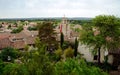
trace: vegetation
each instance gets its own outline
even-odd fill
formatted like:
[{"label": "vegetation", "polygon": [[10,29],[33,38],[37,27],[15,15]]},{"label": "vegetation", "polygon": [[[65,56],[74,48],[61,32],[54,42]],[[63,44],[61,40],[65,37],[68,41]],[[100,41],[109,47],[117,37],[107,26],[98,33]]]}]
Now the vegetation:
[{"label": "vegetation", "polygon": [[70,47],[64,50],[64,54],[65,58],[72,57],[74,56],[74,50]]},{"label": "vegetation", "polygon": [[[98,67],[95,66],[87,63],[83,58],[79,56],[77,51],[78,45],[78,41],[76,37],[75,42],[76,43],[71,43],[67,41],[64,41],[64,36],[62,32],[61,35],[61,42],[59,43],[56,39],[56,34],[54,31],[53,27],[55,27],[59,20],[54,23],[54,24],[50,22],[44,22],[38,23],[38,26],[39,34],[35,41],[35,45],[34,48],[29,49],[29,47],[30,46],[26,45],[23,51],[17,51],[16,49],[9,47],[6,48],[1,51],[0,56],[0,75],[108,75],[107,72],[105,72]],[[102,28],[102,26],[97,26],[100,24],[97,22],[100,20],[104,25],[104,23],[107,24],[111,27],[111,23],[110,25],[109,24],[109,20],[106,21],[106,17],[108,17],[109,16],[105,16],[104,22],[101,21],[101,19],[97,19],[98,21],[96,21],[96,19],[93,20],[93,25],[83,25],[83,30],[81,30],[81,34],[80,41],[84,44],[94,47],[94,49],[98,49],[99,47],[112,48],[110,47],[114,48],[114,46],[112,46],[110,45],[115,43],[115,46],[116,48],[118,43],[112,41],[112,43],[107,41],[104,45],[105,37],[109,35],[107,33],[104,35],[102,34],[107,30],[103,29],[104,27],[105,26],[106,26],[105,28],[109,29],[110,28],[105,25]],[[16,33],[20,32],[23,28],[22,26],[18,26],[18,30],[14,31],[14,33]],[[94,33],[93,28],[97,28],[100,33],[96,35],[96,33],[94,36]],[[116,18],[114,23],[113,19],[114,19],[113,17],[111,21],[110,19],[110,22],[113,21],[112,26],[115,22],[115,25],[118,25]],[[109,36],[113,38],[113,36],[114,35]],[[117,30],[115,32],[117,35]],[[118,37],[119,33],[118,35],[114,37]],[[104,36],[104,40],[102,37]],[[109,33],[112,34],[114,33]],[[18,61],[20,62],[15,62]],[[46,21],[48,21],[47,19]],[[115,29],[114,27],[113,29]],[[111,39],[113,40],[115,39]],[[117,38],[116,40],[118,40]],[[106,22],[108,23],[105,23]]]},{"label": "vegetation", "polygon": [[0,28],[2,28],[2,25],[0,23]]},{"label": "vegetation", "polygon": [[[0,70],[1,75],[74,75],[72,74],[77,75],[89,75],[87,74],[92,75],[106,75],[108,74],[104,72],[97,67],[92,66],[88,66],[84,60],[79,58],[67,58],[62,60],[56,61],[58,62],[52,61],[48,58],[50,57],[48,52],[47,51],[46,47],[42,42],[41,43],[39,38],[37,38],[35,42],[36,42],[35,47],[36,47],[35,51],[34,49],[30,51],[26,51],[22,53],[24,54],[20,57],[22,59],[18,59],[23,63],[19,63],[11,62],[5,63],[1,61],[0,62],[0,68],[1,72]],[[65,50],[65,53],[67,57],[71,57],[71,54],[73,57],[73,50],[70,48],[69,48]],[[59,51],[55,53],[59,55],[60,57],[62,53],[62,50],[57,50]],[[67,53],[70,52],[70,54]],[[72,50],[72,55],[71,53]]]},{"label": "vegetation", "polygon": [[98,54],[98,63],[100,63],[100,56],[101,58],[100,54],[101,56],[100,52],[103,47],[104,50],[108,49],[106,50],[111,50],[111,49],[113,50],[119,47],[120,39],[119,40],[120,32],[120,22],[116,17],[108,15],[101,15],[97,16],[93,19],[92,24],[92,25],[87,24],[83,26],[82,31],[81,29],[80,39],[81,43],[87,45],[92,48],[94,49],[92,50],[97,50]]},{"label": "vegetation", "polygon": [[8,48],[5,48],[1,51],[0,56],[1,60],[4,61],[12,61],[17,58],[18,54],[17,56],[18,52],[16,49],[10,47],[6,47]]},{"label": "vegetation", "polygon": [[103,72],[98,68],[93,66],[92,67],[87,65],[85,61],[82,59],[78,60],[80,59],[76,59],[68,58],[70,59],[66,59],[66,61],[60,61],[55,64],[55,69],[56,75],[107,75],[107,73]]},{"label": "vegetation", "polygon": [[42,43],[46,45],[47,46],[47,50],[49,50],[51,52],[56,49],[57,49],[58,45],[56,38],[56,33],[55,33],[52,25],[54,25],[50,22],[44,22],[39,24],[38,23],[39,30],[38,28],[39,32],[39,37]]},{"label": "vegetation", "polygon": [[13,29],[11,33],[18,33],[22,31],[23,30],[23,26],[19,26],[17,29]]},{"label": "vegetation", "polygon": [[37,26],[33,27],[29,27],[27,28],[29,31],[33,31],[37,30]]},{"label": "vegetation", "polygon": [[64,39],[64,35],[61,31],[60,39],[60,43],[61,49],[63,47]]},{"label": "vegetation", "polygon": [[74,49],[74,55],[76,58],[78,51],[78,46],[79,42],[78,42],[77,38],[75,38],[75,42]]}]

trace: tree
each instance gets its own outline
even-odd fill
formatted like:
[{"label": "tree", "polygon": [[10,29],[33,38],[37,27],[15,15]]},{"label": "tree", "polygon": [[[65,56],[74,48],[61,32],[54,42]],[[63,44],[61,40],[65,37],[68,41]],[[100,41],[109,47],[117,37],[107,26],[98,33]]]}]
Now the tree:
[{"label": "tree", "polygon": [[64,42],[64,35],[61,31],[60,41],[60,45],[62,49],[62,47]]},{"label": "tree", "polygon": [[53,75],[54,68],[52,63],[51,63],[47,54],[46,47],[42,42],[41,43],[39,38],[36,38],[35,43],[35,47],[38,49],[30,51],[27,53],[26,54],[24,57],[23,64],[24,62],[24,67],[25,65],[27,69],[29,74],[27,75]]},{"label": "tree", "polygon": [[18,33],[22,31],[23,30],[23,26],[21,24],[17,29],[13,29],[11,33]]},{"label": "tree", "polygon": [[92,66],[88,66],[84,60],[82,59],[78,60],[80,59],[76,59],[68,58],[70,59],[66,59],[65,61],[60,61],[55,64],[55,71],[56,75],[108,75],[107,73],[100,71],[102,70],[97,67]]},{"label": "tree", "polygon": [[50,22],[42,22],[44,23],[40,23],[38,24],[39,30],[38,28],[39,32],[39,35],[40,41],[46,45],[47,46],[47,50],[51,51],[51,52],[56,49],[57,49],[58,45],[57,41],[56,40],[56,33],[55,33],[52,25],[54,25]]},{"label": "tree", "polygon": [[3,74],[1,75],[29,75],[29,74],[26,67],[22,64],[10,63],[8,63],[8,65],[7,63],[3,69]]},{"label": "tree", "polygon": [[77,38],[75,38],[75,42],[74,49],[74,55],[76,58],[78,50],[78,46],[79,42],[78,42]]},{"label": "tree", "polygon": [[0,59],[0,75],[2,75],[4,66],[5,66],[4,62]]},{"label": "tree", "polygon": [[118,19],[114,16],[106,15],[100,15],[98,16],[97,16],[93,19],[92,24],[93,25],[84,25],[81,31],[80,36],[80,40],[82,44],[89,45],[87,46],[94,48],[92,49],[97,50],[98,54],[98,63],[100,63],[100,59],[101,55],[100,57],[101,53],[100,55],[101,51],[100,53],[101,49],[107,50],[106,49],[110,50],[111,49],[115,49],[119,47],[120,41],[119,37],[120,35],[120,23]]},{"label": "tree", "polygon": [[2,28],[3,27],[0,23],[0,28]]},{"label": "tree", "polygon": [[13,61],[16,57],[17,59],[18,54],[17,50],[13,49],[15,48],[8,47],[6,48],[5,48],[1,51],[0,56],[0,58],[4,61]]}]

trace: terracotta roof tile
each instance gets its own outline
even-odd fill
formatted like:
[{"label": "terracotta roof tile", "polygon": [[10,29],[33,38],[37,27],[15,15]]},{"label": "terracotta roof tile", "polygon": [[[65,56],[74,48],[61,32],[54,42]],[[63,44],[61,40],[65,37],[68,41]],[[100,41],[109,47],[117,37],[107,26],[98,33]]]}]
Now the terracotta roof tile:
[{"label": "terracotta roof tile", "polygon": [[9,38],[3,38],[5,39],[0,39],[0,49],[2,49],[6,47],[10,47],[11,46],[11,42],[10,42]]},{"label": "terracotta roof tile", "polygon": [[19,49],[23,49],[25,46],[25,42],[23,41],[14,41],[16,42],[12,42],[12,47]]}]

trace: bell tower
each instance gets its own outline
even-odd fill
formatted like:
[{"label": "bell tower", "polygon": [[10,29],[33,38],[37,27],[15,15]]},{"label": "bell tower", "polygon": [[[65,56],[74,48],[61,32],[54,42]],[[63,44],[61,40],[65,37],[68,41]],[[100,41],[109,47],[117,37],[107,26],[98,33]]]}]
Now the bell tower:
[{"label": "bell tower", "polygon": [[70,38],[69,37],[70,27],[68,24],[68,21],[66,17],[65,18],[65,14],[63,18],[62,17],[62,22],[60,24],[61,29],[60,27],[62,33],[63,33],[66,39]]}]

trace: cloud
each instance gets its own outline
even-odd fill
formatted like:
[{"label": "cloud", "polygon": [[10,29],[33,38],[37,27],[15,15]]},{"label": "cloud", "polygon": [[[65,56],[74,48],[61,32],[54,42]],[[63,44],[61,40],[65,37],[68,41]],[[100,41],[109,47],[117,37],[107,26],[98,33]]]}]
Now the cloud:
[{"label": "cloud", "polygon": [[93,17],[100,14],[105,14],[116,15],[120,17],[120,13],[119,15],[120,9],[119,11],[120,7],[120,0],[11,0],[13,1],[9,0],[0,0],[0,17],[48,17],[63,16],[63,14],[66,14],[66,16],[71,17],[82,17],[80,16],[85,17],[83,16],[88,17]]}]

